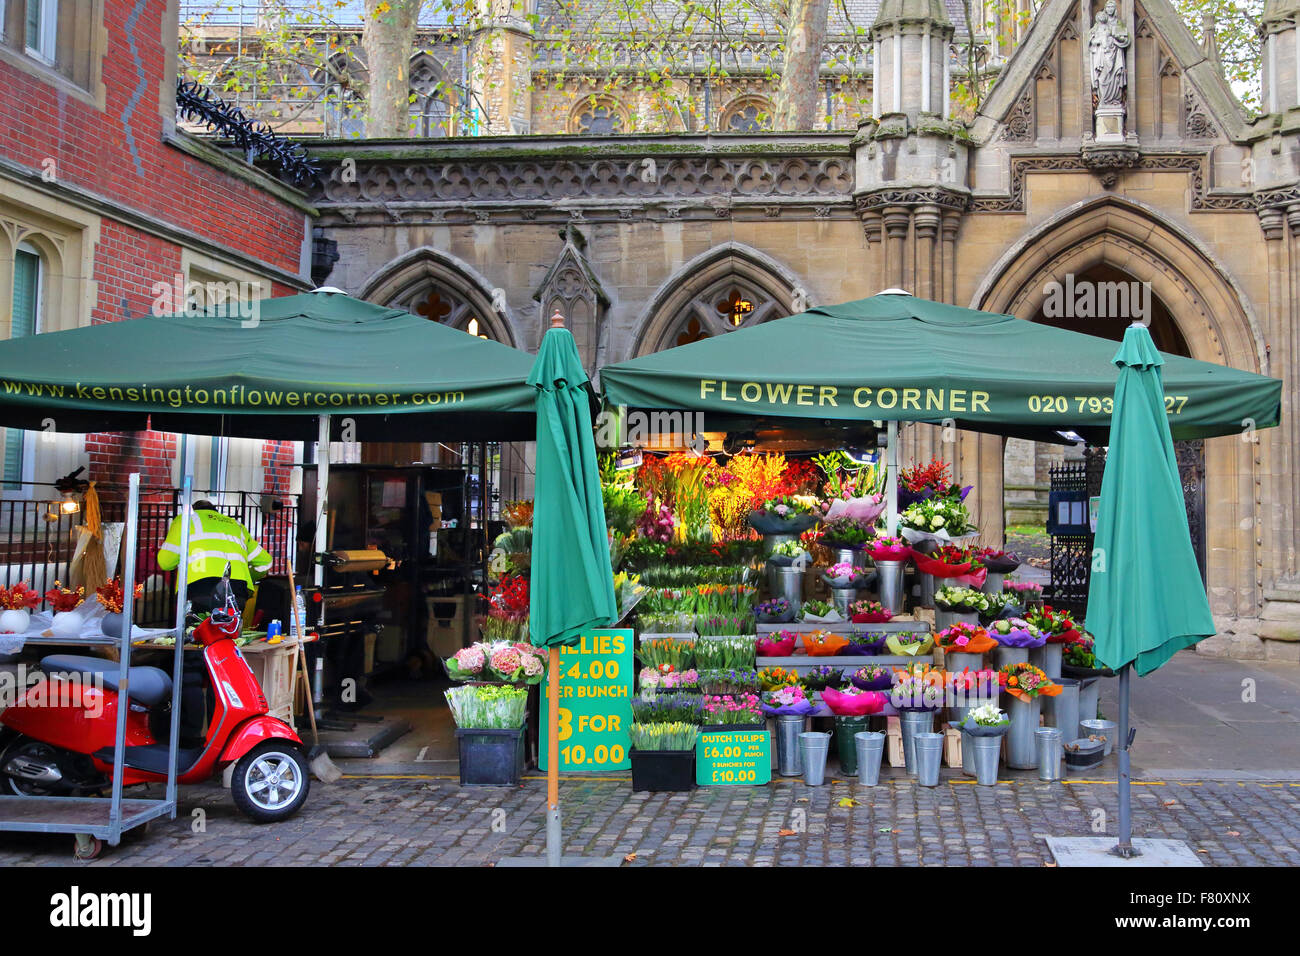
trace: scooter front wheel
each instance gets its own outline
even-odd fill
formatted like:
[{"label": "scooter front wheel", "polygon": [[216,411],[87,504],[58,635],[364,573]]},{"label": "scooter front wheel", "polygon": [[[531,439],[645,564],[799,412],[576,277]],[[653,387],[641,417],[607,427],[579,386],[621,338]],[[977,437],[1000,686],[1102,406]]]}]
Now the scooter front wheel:
[{"label": "scooter front wheel", "polygon": [[260,823],[280,821],[294,815],[306,800],[310,785],[308,764],[300,751],[286,742],[267,741],[252,750],[237,762],[231,780],[232,797],[238,809],[253,820]]}]

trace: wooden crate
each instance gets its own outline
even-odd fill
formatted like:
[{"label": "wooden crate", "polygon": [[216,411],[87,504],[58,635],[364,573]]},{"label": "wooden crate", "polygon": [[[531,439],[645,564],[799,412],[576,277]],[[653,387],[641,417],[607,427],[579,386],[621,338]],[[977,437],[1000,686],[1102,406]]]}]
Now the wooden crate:
[{"label": "wooden crate", "polygon": [[277,645],[262,644],[249,646],[241,649],[245,658],[262,688],[263,693],[267,700],[270,716],[276,717],[294,727],[294,681],[298,644],[294,642],[285,641]]}]

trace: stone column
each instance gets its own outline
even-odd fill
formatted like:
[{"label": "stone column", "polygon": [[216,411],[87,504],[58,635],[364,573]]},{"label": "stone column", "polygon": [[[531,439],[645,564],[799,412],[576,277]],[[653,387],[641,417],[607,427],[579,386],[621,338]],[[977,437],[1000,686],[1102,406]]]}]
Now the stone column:
[{"label": "stone column", "polygon": [[938,300],[950,304],[956,304],[956,290],[955,241],[962,214],[955,211],[948,211],[943,215],[942,228],[940,262],[941,280],[939,284],[941,288]]},{"label": "stone column", "polygon": [[916,242],[915,260],[916,264],[916,288],[912,291],[920,297],[932,300],[938,299],[941,294],[936,287],[934,253],[935,238],[941,222],[940,208],[935,204],[919,206],[914,215]]},{"label": "stone column", "polygon": [[906,248],[910,222],[910,213],[906,207],[893,206],[885,208],[883,216],[886,250],[886,286],[896,288],[902,288],[910,292],[915,291],[908,287],[908,278],[905,263]]}]

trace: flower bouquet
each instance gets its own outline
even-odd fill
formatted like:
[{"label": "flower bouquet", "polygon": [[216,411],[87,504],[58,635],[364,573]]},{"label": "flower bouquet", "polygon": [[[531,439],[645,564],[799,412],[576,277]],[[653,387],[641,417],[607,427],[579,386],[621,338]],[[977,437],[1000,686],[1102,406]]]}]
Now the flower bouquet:
[{"label": "flower bouquet", "polygon": [[1040,647],[1046,642],[1046,638],[1036,626],[1021,618],[1007,618],[994,621],[988,626],[988,633],[1000,646],[1032,648]]},{"label": "flower bouquet", "polygon": [[1019,604],[1023,607],[1034,605],[1041,605],[1043,600],[1043,593],[1041,585],[1032,582],[1014,581],[1003,581],[1003,592],[1014,594]]},{"label": "flower bouquet", "polygon": [[763,717],[760,698],[754,693],[742,693],[734,695],[706,695],[703,700],[704,718],[706,725],[740,726],[749,725],[762,726]]},{"label": "flower bouquet", "polygon": [[900,507],[906,507],[912,504],[937,497],[957,497],[964,499],[973,486],[959,487],[951,482],[949,464],[937,458],[933,458],[930,462],[924,465],[913,464],[910,468],[900,470],[898,478],[898,502]]},{"label": "flower bouquet", "polygon": [[874,561],[900,561],[905,560],[912,555],[912,549],[904,538],[892,536],[881,536],[866,544],[864,550]]},{"label": "flower bouquet", "polygon": [[785,657],[793,654],[799,636],[795,631],[783,630],[772,636],[759,636],[755,641],[756,655],[763,657]]},{"label": "flower bouquet", "polygon": [[946,653],[984,654],[994,649],[998,644],[984,628],[962,622],[959,622],[938,632],[935,636],[936,643]]},{"label": "flower bouquet", "polygon": [[529,644],[497,642],[478,642],[462,649],[444,662],[448,677],[457,681],[499,682],[530,685],[540,683],[545,675],[545,662],[544,651]]},{"label": "flower bouquet", "polygon": [[653,699],[659,690],[688,690],[698,687],[699,676],[697,671],[693,669],[678,671],[663,671],[648,667],[642,669],[638,675],[638,683],[643,699]]},{"label": "flower bouquet", "polygon": [[1031,607],[1024,618],[1045,634],[1047,643],[1068,643],[1076,640],[1082,636],[1069,612],[1056,610],[1049,606]]},{"label": "flower bouquet", "polygon": [[870,523],[847,515],[842,515],[829,520],[824,523],[819,543],[833,549],[860,549],[874,538],[874,517]]},{"label": "flower bouquet", "polygon": [[835,716],[861,716],[881,713],[889,698],[885,693],[868,691],[851,685],[840,690],[828,688],[822,691],[822,701]]},{"label": "flower bouquet", "polygon": [[983,566],[991,573],[1000,574],[1007,574],[1013,572],[1021,565],[1022,561],[1015,553],[988,547],[977,549],[975,555]]},{"label": "flower bouquet", "polygon": [[859,600],[849,605],[850,619],[853,623],[885,623],[892,619],[894,613],[887,609],[879,601]]},{"label": "flower bouquet", "polygon": [[760,687],[757,671],[743,668],[719,668],[702,670],[698,675],[698,684],[701,692],[707,696],[733,696],[746,693],[756,693]]},{"label": "flower bouquet", "polygon": [[795,715],[805,715],[810,713],[816,708],[802,686],[795,684],[768,691],[762,692],[760,706],[763,713],[768,716]]},{"label": "flower bouquet", "polygon": [[[96,594],[100,603],[107,613],[115,614],[123,613],[125,596],[122,582],[120,576],[114,578],[102,586],[96,589]],[[138,601],[143,595],[144,589],[143,584],[136,584],[133,590],[133,598]]]},{"label": "flower bouquet", "polygon": [[814,526],[820,516],[816,504],[816,499],[809,496],[796,496],[787,495],[772,498],[764,502],[761,507],[751,512],[749,516],[749,524],[761,534],[798,534]]},{"label": "flower bouquet", "polygon": [[998,672],[999,684],[1007,693],[1027,703],[1038,697],[1059,695],[1062,691],[1062,686],[1053,682],[1040,668],[1028,663],[1017,663],[1004,666]]},{"label": "flower bouquet", "polygon": [[888,690],[893,686],[894,674],[894,669],[875,665],[867,665],[856,670],[850,677],[850,683],[854,686],[863,690],[872,691]]},{"label": "flower bouquet", "polygon": [[31,614],[40,604],[42,595],[30,587],[26,582],[21,581],[8,588],[0,587],[0,633],[25,633],[29,627]]},{"label": "flower bouquet", "polygon": [[792,565],[801,559],[808,560],[809,556],[808,552],[800,541],[792,540],[776,542],[767,557],[768,562],[775,565],[786,566]]},{"label": "flower bouquet", "polygon": [[79,587],[74,590],[63,588],[57,580],[54,587],[46,591],[44,597],[53,612],[50,630],[57,637],[75,637],[80,635],[83,622],[83,615],[77,611],[82,606],[84,598],[84,587]]},{"label": "flower bouquet", "polygon": [[928,499],[911,504],[899,515],[900,533],[913,545],[922,541],[934,541],[948,543],[977,533],[967,509],[958,496]]},{"label": "flower bouquet", "polygon": [[918,670],[913,669],[899,673],[889,696],[890,702],[898,711],[934,711],[944,706],[946,676],[943,671],[926,669]]},{"label": "flower bouquet", "polygon": [[848,638],[828,631],[819,629],[800,635],[805,652],[810,656],[833,656],[837,654],[849,643]]},{"label": "flower bouquet", "polygon": [[934,638],[932,634],[912,631],[905,631],[890,634],[886,640],[886,648],[893,654],[915,657],[930,652],[934,645]]},{"label": "flower bouquet", "polygon": [[885,649],[888,635],[883,632],[874,632],[868,631],[860,632],[855,630],[848,638],[849,642],[843,649],[842,653],[849,656],[873,656],[883,654]]},{"label": "flower bouquet", "polygon": [[1019,617],[1023,616],[1023,610],[1019,604],[1016,596],[1008,592],[987,593],[988,608],[979,612],[981,622],[987,624],[992,621],[1001,618],[1014,616]]},{"label": "flower bouquet", "polygon": [[973,551],[966,548],[959,548],[947,543],[935,555],[928,555],[917,552],[913,552],[913,560],[919,571],[939,578],[952,579],[957,585],[972,585],[980,588],[987,578],[987,570],[981,566]]},{"label": "flower bouquet", "polygon": [[753,638],[722,638],[697,641],[695,648],[695,667],[700,668],[752,668],[755,664],[755,643]]},{"label": "flower bouquet", "polygon": [[796,610],[786,598],[778,597],[757,604],[754,609],[756,620],[760,623],[787,623],[793,621]]},{"label": "flower bouquet", "polygon": [[661,753],[666,751],[687,752],[694,750],[699,736],[699,727],[697,723],[655,721],[650,723],[633,723],[629,730],[629,735],[631,750],[639,752]]},{"label": "flower bouquet", "polygon": [[703,699],[697,694],[671,693],[673,694],[661,694],[650,700],[634,700],[631,707],[633,721],[639,723],[660,723],[679,722],[698,726],[704,719]]},{"label": "flower bouquet", "polygon": [[830,602],[815,599],[804,602],[797,616],[798,620],[808,623],[837,623],[843,621],[842,617]]},{"label": "flower bouquet", "polygon": [[957,614],[977,614],[988,610],[990,606],[990,596],[974,588],[961,586],[945,586],[936,591],[934,597],[936,607],[946,612]]},{"label": "flower bouquet", "polygon": [[463,729],[516,729],[524,726],[528,695],[524,688],[498,685],[464,685],[445,690],[445,695],[457,727]]},{"label": "flower bouquet", "polygon": [[964,721],[960,724],[960,728],[973,736],[988,737],[1005,735],[1010,726],[1010,717],[994,703],[987,703],[976,707],[972,708]]},{"label": "flower bouquet", "polygon": [[849,497],[835,497],[823,503],[824,517],[829,523],[846,518],[851,519],[869,528],[873,528],[879,516],[885,511],[887,503],[884,494],[870,494],[865,496]]},{"label": "flower bouquet", "polygon": [[998,675],[995,670],[985,669],[973,671],[966,669],[959,672],[948,671],[945,683],[946,689],[954,706],[966,706],[974,700],[988,700],[995,699],[1000,687]]},{"label": "flower bouquet", "polygon": [[757,672],[759,684],[761,691],[774,691],[785,687],[798,685],[800,681],[799,675],[795,671],[776,666],[761,669]]},{"label": "flower bouquet", "polygon": [[680,641],[670,638],[642,639],[636,650],[636,657],[643,666],[656,669],[665,673],[684,670],[690,667],[694,660],[694,644],[689,641]]},{"label": "flower bouquet", "polygon": [[826,665],[820,665],[811,669],[800,677],[800,682],[809,692],[818,692],[830,687],[834,688],[843,686],[846,682],[841,669]]},{"label": "flower bouquet", "polygon": [[1063,648],[1062,667],[1062,676],[1077,679],[1086,679],[1096,677],[1115,677],[1113,669],[1103,666],[1097,660],[1095,654],[1095,641],[1085,634],[1074,640],[1065,644]]},{"label": "flower bouquet", "polygon": [[847,562],[840,562],[829,567],[822,573],[822,577],[829,587],[837,589],[849,588],[854,589],[865,587],[871,573],[870,569],[866,569]]}]

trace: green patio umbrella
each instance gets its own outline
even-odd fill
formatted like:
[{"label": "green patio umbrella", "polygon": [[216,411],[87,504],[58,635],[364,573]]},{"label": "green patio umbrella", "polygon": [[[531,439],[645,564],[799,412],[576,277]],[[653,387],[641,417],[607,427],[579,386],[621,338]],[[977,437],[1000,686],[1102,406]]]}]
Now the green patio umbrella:
[{"label": "green patio umbrella", "polygon": [[548,794],[547,865],[560,866],[560,815],[558,795],[558,734],[560,646],[574,644],[584,629],[614,624],[617,614],[586,376],[573,339],[557,312],[543,340],[527,382],[536,389],[536,455],[529,626],[532,643],[549,648],[548,711]]},{"label": "green patio umbrella", "polygon": [[1096,641],[1097,660],[1120,673],[1119,784],[1119,856],[1133,856],[1131,843],[1128,710],[1132,667],[1142,676],[1162,666],[1174,653],[1216,633],[1191,541],[1164,395],[1161,366],[1165,364],[1146,327],[1137,322],[1129,328],[1113,361],[1119,368],[1110,427],[1110,442],[1101,489],[1086,624]]}]

